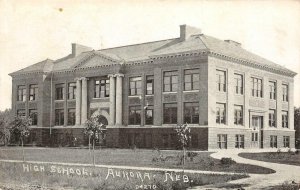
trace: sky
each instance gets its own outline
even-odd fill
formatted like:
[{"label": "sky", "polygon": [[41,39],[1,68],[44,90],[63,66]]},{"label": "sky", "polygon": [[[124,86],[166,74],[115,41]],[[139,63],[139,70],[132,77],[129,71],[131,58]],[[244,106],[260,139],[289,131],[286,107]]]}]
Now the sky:
[{"label": "sky", "polygon": [[25,1],[7,0],[0,0],[0,111],[11,107],[11,78],[8,74],[48,58],[55,60],[71,53],[71,43],[77,43],[97,49],[113,47],[138,43],[179,37],[179,25],[185,24],[200,28],[204,34],[225,40],[230,39],[242,43],[242,47],[250,51],[299,73],[295,78],[295,90],[294,99],[295,106],[300,106],[300,1],[285,0],[270,1],[266,0],[262,1],[249,0],[215,1],[188,0],[184,1],[174,0],[144,0],[112,0],[108,1],[104,0],[93,1],[89,0],[50,0],[29,0]]}]

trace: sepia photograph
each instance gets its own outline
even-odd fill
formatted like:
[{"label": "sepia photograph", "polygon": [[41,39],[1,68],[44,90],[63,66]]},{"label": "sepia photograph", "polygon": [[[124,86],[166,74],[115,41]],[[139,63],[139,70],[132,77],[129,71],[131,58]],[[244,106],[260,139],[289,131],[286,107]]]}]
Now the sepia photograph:
[{"label": "sepia photograph", "polygon": [[186,0],[110,0],[0,0],[0,190],[188,190],[300,190],[300,0]]}]

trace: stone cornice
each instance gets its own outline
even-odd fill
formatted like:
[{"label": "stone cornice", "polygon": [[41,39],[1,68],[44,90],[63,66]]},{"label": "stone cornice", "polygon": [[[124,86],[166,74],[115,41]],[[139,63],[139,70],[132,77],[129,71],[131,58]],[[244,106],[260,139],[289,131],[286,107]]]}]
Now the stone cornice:
[{"label": "stone cornice", "polygon": [[[214,52],[207,50],[199,50],[201,51],[186,52],[169,54],[148,56],[150,57],[147,59],[136,61],[130,61],[126,62],[114,59],[97,52],[97,53],[94,52],[90,55],[81,60],[79,64],[77,64],[73,67],[74,68],[54,71],[51,72],[58,74],[76,72],[80,71],[89,70],[105,67],[110,67],[132,65],[137,65],[152,64],[158,60],[170,59],[181,58],[201,56],[210,56],[237,63],[242,65],[259,69],[268,71],[274,73],[291,77],[294,77],[297,73],[290,71],[262,64],[229,56]],[[99,56],[108,60],[113,63],[107,64],[99,65],[91,67],[77,67],[82,65],[89,60],[95,56]],[[12,76],[24,75],[39,74],[43,74],[43,71],[33,71],[35,72],[17,73],[9,74]]]}]

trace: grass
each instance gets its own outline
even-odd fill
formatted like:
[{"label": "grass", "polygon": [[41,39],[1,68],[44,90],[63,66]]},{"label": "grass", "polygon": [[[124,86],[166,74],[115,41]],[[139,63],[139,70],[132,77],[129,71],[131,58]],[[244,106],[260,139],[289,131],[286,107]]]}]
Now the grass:
[{"label": "grass", "polygon": [[294,183],[284,182],[283,184],[269,187],[267,188],[262,189],[264,190],[299,190],[300,188],[300,182],[298,183]]},{"label": "grass", "polygon": [[269,162],[279,163],[284,164],[295,165],[300,166],[300,153],[290,152],[266,152],[262,153],[240,153],[239,156],[246,158],[262,161]]},{"label": "grass", "polygon": [[[65,166],[46,164],[40,165],[42,164],[36,165],[39,169],[42,165],[45,170],[24,170],[24,167],[22,163],[8,163],[0,162],[0,181],[4,184],[0,185],[0,189],[16,189],[14,190],[23,189],[70,189],[68,188],[75,189],[110,190],[118,190],[147,189],[145,188],[136,188],[142,185],[147,185],[148,189],[171,190],[183,190],[191,187],[223,182],[248,177],[247,175],[230,175],[208,174],[199,174],[167,173],[163,172],[134,170],[121,170],[113,169],[114,175],[106,168],[90,167],[84,167],[85,172],[80,175],[71,172],[67,173],[66,171],[76,170],[83,170],[83,167],[77,166]],[[57,170],[58,167],[62,167],[66,170],[63,174],[62,170]],[[166,181],[166,175],[173,175],[173,181],[169,176]],[[175,174],[180,175],[180,177],[176,181]],[[125,177],[124,172],[126,171],[129,177]],[[149,178],[144,175],[149,172]],[[121,177],[117,177],[118,171]],[[50,169],[55,166],[55,170]],[[131,176],[130,172],[135,173]],[[184,178],[182,175],[188,175]],[[35,168],[33,164],[31,168]],[[84,173],[87,175],[81,175]],[[142,175],[138,175],[139,172]]]},{"label": "grass", "polygon": [[[169,168],[182,168],[180,161],[182,154],[180,151],[168,151],[150,150],[138,149],[134,150],[128,149],[103,149],[99,150],[95,150],[96,158],[96,164],[114,165],[135,166]],[[229,172],[248,173],[265,174],[274,173],[272,169],[251,165],[234,163],[236,164],[221,164],[219,160],[210,157],[211,152],[202,152],[200,153],[195,153],[186,161],[185,168],[189,169],[211,171],[220,171]],[[88,149],[53,148],[48,148],[44,149],[25,149],[25,157],[27,161],[63,162],[70,163],[91,163],[91,157]],[[6,149],[0,149],[0,159],[4,159],[21,160],[22,158],[21,149],[11,148]]]}]

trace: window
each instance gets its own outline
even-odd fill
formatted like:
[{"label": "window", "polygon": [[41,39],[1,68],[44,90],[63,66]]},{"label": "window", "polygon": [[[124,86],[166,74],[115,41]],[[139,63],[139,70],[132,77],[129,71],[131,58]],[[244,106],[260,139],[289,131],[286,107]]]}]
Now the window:
[{"label": "window", "polygon": [[290,148],[290,137],[288,136],[283,136],[283,146],[286,148]]},{"label": "window", "polygon": [[253,142],[257,142],[258,140],[258,132],[252,132],[251,137],[251,141]]},{"label": "window", "polygon": [[195,124],[199,124],[199,104],[198,102],[194,102],[192,103],[184,103],[184,123]]},{"label": "window", "polygon": [[132,77],[128,80],[130,80],[130,87],[129,91],[130,90],[129,94],[132,95],[141,95],[141,77]]},{"label": "window", "polygon": [[100,80],[95,80],[94,93],[94,98],[100,98],[109,97],[109,79],[102,79]]},{"label": "window", "polygon": [[218,134],[217,136],[218,142],[217,143],[219,148],[222,149],[227,149],[227,135],[225,134]]},{"label": "window", "polygon": [[276,127],[276,123],[275,110],[271,109],[270,111],[269,109],[269,127]]},{"label": "window", "polygon": [[276,98],[276,83],[271,81],[269,83],[270,99],[271,99],[275,100]]},{"label": "window", "polygon": [[288,112],[286,111],[282,111],[282,127],[284,128],[288,128]]},{"label": "window", "polygon": [[26,117],[26,114],[25,109],[20,109],[18,110],[17,111],[17,116],[20,117]]},{"label": "window", "polygon": [[270,147],[273,148],[277,148],[277,136],[271,135],[270,138]]},{"label": "window", "polygon": [[215,104],[217,105],[216,110],[216,123],[221,124],[221,123],[225,124],[225,118],[226,114],[225,105],[226,104],[220,103]]},{"label": "window", "polygon": [[68,120],[67,124],[70,126],[76,125],[75,124],[76,119],[75,110],[77,109],[71,108],[73,109],[68,109]]},{"label": "window", "polygon": [[153,125],[153,106],[148,106],[145,111],[145,124],[148,125]]},{"label": "window", "polygon": [[235,142],[235,148],[244,148],[244,135],[236,135],[235,138],[236,139]]},{"label": "window", "polygon": [[164,104],[163,113],[163,123],[166,124],[176,124],[177,122],[177,103],[166,103],[168,104]]},{"label": "window", "polygon": [[286,101],[287,103],[288,99],[288,85],[284,84],[283,83],[282,87],[283,101]]},{"label": "window", "polygon": [[251,77],[252,89],[251,88],[252,92],[252,96],[257,97],[262,97],[262,79]]},{"label": "window", "polygon": [[31,125],[37,125],[38,121],[38,114],[36,109],[30,109],[29,112],[29,116],[31,120]]},{"label": "window", "polygon": [[237,94],[241,94],[242,96],[243,92],[243,75],[239,74],[234,74],[235,86],[235,93]]},{"label": "window", "polygon": [[141,106],[130,106],[129,109],[129,125],[141,125]]},{"label": "window", "polygon": [[72,82],[73,83],[69,83],[68,86],[68,99],[71,100],[76,98],[76,83]]},{"label": "window", "polygon": [[64,125],[64,110],[62,109],[56,109],[55,112],[55,124],[56,126],[60,126]]},{"label": "window", "polygon": [[199,82],[199,69],[194,69],[190,70],[185,70],[184,73],[184,90],[188,91],[189,90],[199,90],[200,83]]},{"label": "window", "polygon": [[217,70],[216,73],[217,87],[217,91],[224,92],[226,92],[226,73],[225,71]]},{"label": "window", "polygon": [[18,94],[17,101],[26,101],[26,86],[24,85],[20,85],[22,86],[18,86]]},{"label": "window", "polygon": [[151,95],[154,94],[154,76],[146,76],[146,93],[147,95]]},{"label": "window", "polygon": [[237,125],[243,125],[243,106],[237,105],[235,105],[234,108],[234,124]]},{"label": "window", "polygon": [[30,85],[29,90],[29,101],[33,101],[37,100],[38,96],[38,85]]},{"label": "window", "polygon": [[63,100],[64,98],[65,91],[64,84],[57,84],[56,87],[56,97],[55,95],[56,99],[57,100]]},{"label": "window", "polygon": [[172,71],[168,72],[164,72],[163,85],[164,92],[177,92],[178,88],[178,72],[176,71]]}]

